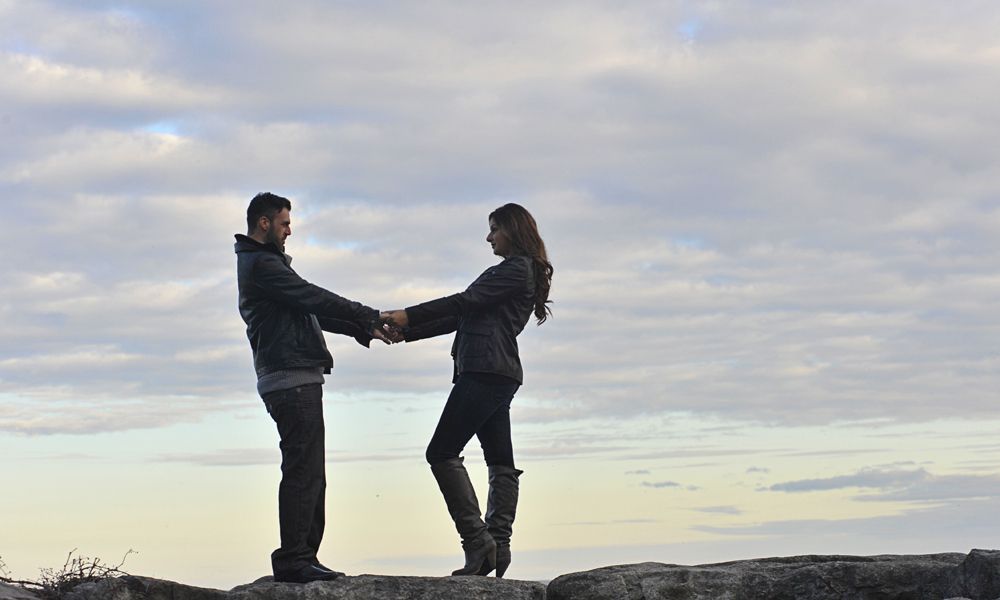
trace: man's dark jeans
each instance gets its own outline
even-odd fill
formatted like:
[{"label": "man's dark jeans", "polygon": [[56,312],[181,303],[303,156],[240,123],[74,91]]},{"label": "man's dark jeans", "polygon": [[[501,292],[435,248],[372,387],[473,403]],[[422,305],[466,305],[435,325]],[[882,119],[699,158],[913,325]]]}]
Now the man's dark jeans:
[{"label": "man's dark jeans", "polygon": [[321,384],[312,384],[264,394],[263,399],[269,413],[276,424],[280,438],[282,478],[279,487],[279,521],[281,546],[270,555],[274,574],[293,572],[315,562],[325,527],[325,437]]},{"label": "man's dark jeans", "polygon": [[509,408],[514,395],[520,386],[516,380],[496,374],[478,373],[463,373],[458,378],[453,387],[426,452],[426,459],[431,465],[453,458],[457,458],[474,434],[478,437],[483,451],[486,464],[514,467]]}]

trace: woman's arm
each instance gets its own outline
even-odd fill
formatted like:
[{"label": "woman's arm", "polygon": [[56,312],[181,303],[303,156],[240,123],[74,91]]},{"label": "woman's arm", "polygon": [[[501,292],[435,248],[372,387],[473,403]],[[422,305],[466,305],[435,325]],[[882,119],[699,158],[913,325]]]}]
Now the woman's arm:
[{"label": "woman's arm", "polygon": [[403,339],[408,342],[416,341],[455,332],[458,325],[458,317],[454,316],[450,316],[434,320],[414,327],[410,327],[403,332]]},{"label": "woman's arm", "polygon": [[414,326],[445,317],[452,316],[456,317],[471,311],[478,310],[501,303],[518,293],[524,291],[531,273],[531,258],[515,255],[487,271],[463,292],[409,307],[405,311],[408,324]]}]

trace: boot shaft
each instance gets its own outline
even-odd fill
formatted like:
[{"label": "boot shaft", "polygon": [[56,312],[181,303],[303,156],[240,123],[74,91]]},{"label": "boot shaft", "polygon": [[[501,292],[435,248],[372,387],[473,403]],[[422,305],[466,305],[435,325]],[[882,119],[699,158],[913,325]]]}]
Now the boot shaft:
[{"label": "boot shaft", "polygon": [[493,570],[496,565],[497,544],[489,533],[486,525],[481,517],[480,508],[472,483],[464,466],[462,457],[434,463],[431,468],[447,506],[450,515],[461,538],[465,559],[464,567],[453,572],[452,575],[473,575],[483,571],[487,573]]},{"label": "boot shaft", "polygon": [[489,470],[489,492],[485,520],[491,534],[500,545],[505,545],[509,543],[516,514],[519,494],[519,478],[523,471],[511,467],[499,465],[490,465]]},{"label": "boot shaft", "polygon": [[431,469],[444,499],[449,513],[463,542],[468,542],[477,538],[487,528],[481,517],[480,507],[474,487],[464,466],[462,456],[433,464]]}]

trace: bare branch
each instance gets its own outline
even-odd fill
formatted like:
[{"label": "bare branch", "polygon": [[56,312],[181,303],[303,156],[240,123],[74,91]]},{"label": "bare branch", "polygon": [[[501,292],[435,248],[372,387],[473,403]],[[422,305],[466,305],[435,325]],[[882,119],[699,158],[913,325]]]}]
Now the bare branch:
[{"label": "bare branch", "polygon": [[130,548],[117,565],[111,566],[104,563],[98,558],[92,558],[74,555],[78,550],[74,548],[68,554],[62,568],[57,570],[49,568],[40,569],[38,581],[24,580],[14,580],[9,578],[5,563],[0,558],[0,582],[31,588],[45,600],[59,600],[75,587],[83,583],[94,582],[109,578],[130,575],[121,569],[129,555],[139,553]]}]

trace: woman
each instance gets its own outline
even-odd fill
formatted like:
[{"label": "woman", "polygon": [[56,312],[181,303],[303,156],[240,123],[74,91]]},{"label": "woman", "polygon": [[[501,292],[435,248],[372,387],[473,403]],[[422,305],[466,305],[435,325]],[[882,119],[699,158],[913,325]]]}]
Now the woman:
[{"label": "woman", "polygon": [[[462,541],[466,564],[452,575],[486,575],[495,569],[497,577],[502,577],[510,564],[510,540],[518,497],[518,478],[523,472],[515,468],[511,441],[509,407],[523,377],[516,338],[533,314],[541,325],[552,312],[547,306],[553,270],[533,217],[522,206],[510,203],[489,214],[489,233],[486,240],[504,261],[486,270],[463,292],[407,308],[381,314],[384,320],[404,329],[403,339],[410,342],[456,331],[452,352],[454,360],[454,385],[425,454]],[[489,492],[484,523],[478,501],[460,454],[473,435],[478,436],[489,471]]]}]

